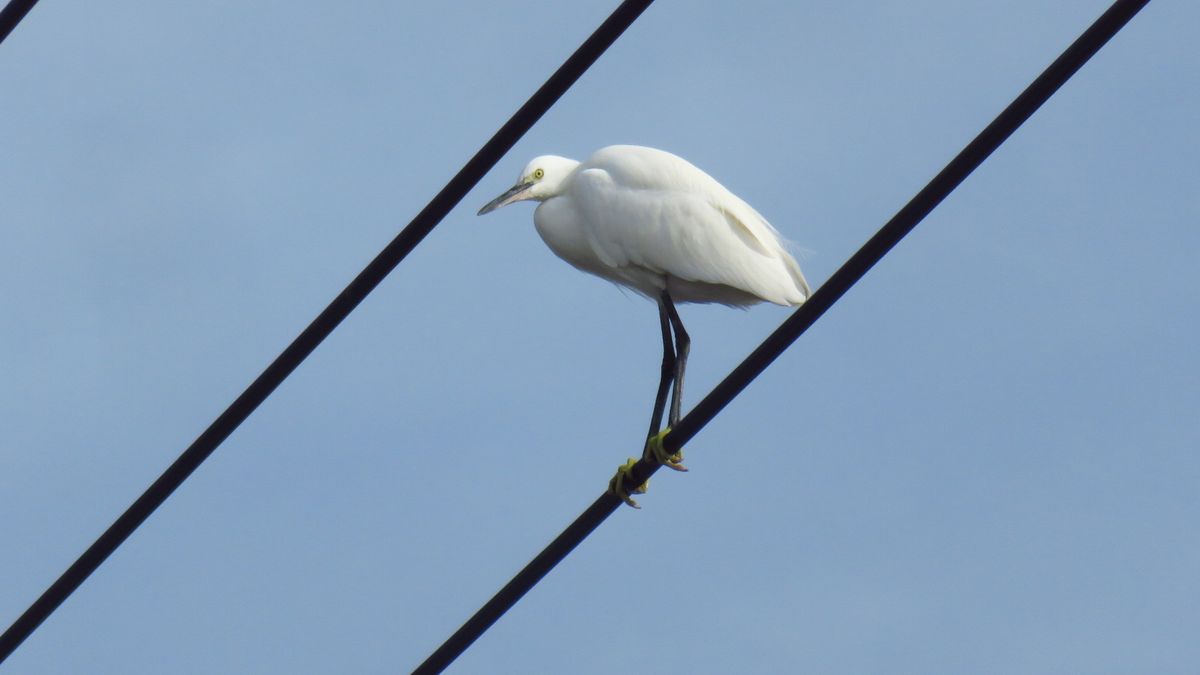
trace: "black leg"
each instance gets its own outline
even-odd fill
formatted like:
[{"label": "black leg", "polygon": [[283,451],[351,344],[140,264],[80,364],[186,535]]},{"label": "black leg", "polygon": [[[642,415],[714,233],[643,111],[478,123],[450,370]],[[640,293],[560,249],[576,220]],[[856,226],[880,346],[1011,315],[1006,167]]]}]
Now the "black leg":
[{"label": "black leg", "polygon": [[661,429],[661,423],[667,400],[667,394],[675,372],[676,360],[666,306],[660,298],[659,307],[659,313],[663,344],[663,359],[661,369],[660,382],[658,386],[650,427],[647,437],[654,437]]},{"label": "black leg", "polygon": [[664,290],[661,301],[661,306],[665,307],[669,320],[674,330],[675,354],[674,373],[673,378],[674,382],[670,410],[668,417],[668,427],[676,426],[680,418],[680,413],[685,367],[690,348],[690,338],[685,329],[673,302],[668,293]]}]

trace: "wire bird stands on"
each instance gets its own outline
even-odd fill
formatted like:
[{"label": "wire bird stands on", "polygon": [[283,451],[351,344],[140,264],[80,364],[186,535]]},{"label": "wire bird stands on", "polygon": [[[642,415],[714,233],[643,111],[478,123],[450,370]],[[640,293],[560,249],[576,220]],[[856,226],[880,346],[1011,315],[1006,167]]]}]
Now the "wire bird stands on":
[{"label": "wire bird stands on", "polygon": [[[652,0],[625,0],[469,161],[375,259],[329,305],[193,443],[0,637],[0,663],[4,662],[26,638],[126,540],[284,380],[436,226],[466,194],[653,2]],[[13,2],[3,12],[7,18],[8,9],[19,3]]]},{"label": "wire bird stands on", "polygon": [[[992,153],[1147,4],[1150,0],[1118,0],[1101,16],[911,200],[870,239],[795,312],[666,435],[663,445],[668,452],[678,451],[815,322]],[[441,672],[622,504],[619,498],[607,492],[602,495],[413,672],[417,675]],[[632,467],[629,482],[638,486],[658,470],[660,465],[644,459]]]}]

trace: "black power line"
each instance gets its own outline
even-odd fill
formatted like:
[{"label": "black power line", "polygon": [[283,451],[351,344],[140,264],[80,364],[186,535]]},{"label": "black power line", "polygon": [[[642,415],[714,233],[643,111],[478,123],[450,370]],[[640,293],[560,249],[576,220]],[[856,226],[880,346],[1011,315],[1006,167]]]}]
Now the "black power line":
[{"label": "black power line", "polygon": [[191,445],[0,637],[0,664],[4,660],[153,513],[222,442],[282,383],[290,374],[422,240],[466,194],[632,23],[654,0],[625,0],[469,161],[429,203],[337,297]]},{"label": "black power line", "polygon": [[30,10],[36,5],[38,0],[11,0],[0,12],[0,43],[2,43],[15,28]]},{"label": "black power line", "polygon": [[[1150,0],[1118,0],[1100,17],[911,200],[870,239],[799,308],[666,435],[663,445],[668,452],[678,451],[856,283],[1042,105]],[[413,672],[421,675],[441,672],[622,504],[621,499],[605,492]],[[660,465],[642,459],[633,467],[628,484],[637,486],[656,472]]]}]

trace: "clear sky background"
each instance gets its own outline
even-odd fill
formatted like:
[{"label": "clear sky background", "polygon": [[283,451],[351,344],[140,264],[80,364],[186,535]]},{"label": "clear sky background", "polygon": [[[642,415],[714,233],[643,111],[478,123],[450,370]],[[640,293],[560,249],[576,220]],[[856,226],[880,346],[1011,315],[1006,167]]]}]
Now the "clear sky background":
[{"label": "clear sky background", "polygon": [[[1197,355],[1200,182],[1199,4],[1157,0],[688,448],[691,473],[656,476],[640,511],[621,509],[456,664],[454,673],[1195,673],[1200,666],[1200,360]],[[411,670],[600,493],[618,463],[640,450],[661,354],[654,306],[559,262],[537,238],[527,203],[476,219],[475,210],[511,184],[530,156],[550,152],[580,158],[612,142],[657,145],[692,160],[752,204],[807,253],[801,261],[814,287],[824,280],[1109,5],[1107,1],[661,2],[654,6],[275,395],[3,666],[6,673],[390,673]],[[616,2],[97,2],[46,0],[0,48],[0,621],[5,627],[90,544],[392,237],[615,6]],[[683,307],[694,341],[686,405],[697,401],[788,314],[784,308]]]}]

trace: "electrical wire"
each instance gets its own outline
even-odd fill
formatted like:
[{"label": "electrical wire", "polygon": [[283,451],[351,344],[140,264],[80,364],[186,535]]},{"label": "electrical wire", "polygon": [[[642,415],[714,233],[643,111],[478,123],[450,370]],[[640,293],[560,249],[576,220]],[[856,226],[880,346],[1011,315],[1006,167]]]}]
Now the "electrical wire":
[{"label": "electrical wire", "polygon": [[0,663],[4,662],[27,637],[124,542],[279,385],[309,355],[416,246],[610,46],[654,0],[625,0],[465,165],[428,204],[335,299],[183,453],[0,637]]},{"label": "electrical wire", "polygon": [[[800,307],[665,436],[663,446],[669,452],[678,451],[855,284],[994,151],[1147,4],[1150,0],[1118,0],[1105,12],[911,200],[872,237]],[[422,675],[441,672],[463,652],[622,504],[621,500],[606,491],[413,672]],[[641,460],[632,469],[628,484],[639,485],[659,469],[657,462]]]},{"label": "electrical wire", "polygon": [[36,5],[38,0],[11,0],[0,12],[0,44],[4,41],[31,9]]}]

